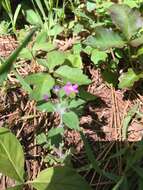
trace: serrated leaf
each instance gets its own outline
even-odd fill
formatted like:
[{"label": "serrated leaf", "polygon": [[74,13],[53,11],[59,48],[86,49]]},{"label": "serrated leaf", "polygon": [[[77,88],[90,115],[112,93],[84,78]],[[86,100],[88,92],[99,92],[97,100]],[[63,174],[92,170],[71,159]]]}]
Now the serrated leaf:
[{"label": "serrated leaf", "polygon": [[100,66],[99,65],[101,61],[104,62],[105,62],[107,57],[108,57],[107,53],[103,52],[105,51],[100,51],[96,49],[92,51],[91,57],[91,61],[93,61],[93,62],[96,66]]},{"label": "serrated leaf", "polygon": [[49,168],[42,171],[40,173],[36,179],[31,182],[32,186],[38,190],[61,190],[65,189],[72,190],[80,190],[78,189],[87,190],[91,190],[90,186],[87,183],[80,175],[76,173],[76,171],[70,168],[66,167],[57,167],[53,168]]},{"label": "serrated leaf", "polygon": [[140,15],[139,11],[137,10],[131,9],[128,5],[122,4],[113,4],[109,9],[109,10],[112,20],[116,26],[118,26],[124,34],[127,40],[131,39],[131,38],[137,31],[137,30],[143,26],[143,19]]},{"label": "serrated leaf", "polygon": [[79,120],[77,115],[73,112],[68,112],[64,114],[63,113],[62,118],[64,123],[68,128],[77,130],[81,129],[79,127]]},{"label": "serrated leaf", "polygon": [[140,79],[140,75],[138,75],[133,71],[134,70],[130,68],[127,72],[122,74],[119,78],[119,83],[118,87],[123,89],[124,88],[128,88],[133,86],[135,82],[139,80]]},{"label": "serrated leaf", "polygon": [[44,99],[44,95],[49,95],[50,97],[50,91],[53,87],[55,83],[55,80],[51,77],[52,76],[46,73],[35,73],[37,74],[33,74],[26,77],[25,80],[28,84],[33,85],[34,85],[34,87],[30,96],[34,99],[38,101],[38,100],[42,100]]},{"label": "serrated leaf", "polygon": [[95,37],[91,36],[88,37],[84,43],[87,45],[92,46],[90,47],[96,48],[102,50],[104,50],[109,49],[114,47],[118,48],[122,48],[125,44],[125,43],[121,37],[118,33],[116,33],[110,29],[107,29],[100,27],[99,26],[97,30],[96,28],[96,35]]},{"label": "serrated leaf", "polygon": [[24,154],[22,148],[22,147],[19,142],[16,138],[8,129],[4,128],[1,127],[0,130],[0,172],[7,176],[11,177],[11,178],[16,180],[17,181],[22,182],[24,181],[23,177],[24,173]]},{"label": "serrated leaf", "polygon": [[54,72],[57,74],[57,75],[63,79],[65,83],[71,81],[69,82],[76,83],[79,85],[89,84],[91,81],[87,76],[83,74],[81,69],[77,68],[73,68],[66,65],[62,66]]}]

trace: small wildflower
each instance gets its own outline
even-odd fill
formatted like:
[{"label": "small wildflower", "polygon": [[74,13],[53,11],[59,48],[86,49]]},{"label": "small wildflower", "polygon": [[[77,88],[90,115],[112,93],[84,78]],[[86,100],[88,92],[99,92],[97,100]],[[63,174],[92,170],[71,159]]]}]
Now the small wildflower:
[{"label": "small wildflower", "polygon": [[54,92],[57,93],[60,91],[60,86],[56,85],[53,89]]},{"label": "small wildflower", "polygon": [[49,97],[46,93],[43,97],[44,100],[47,101],[48,101]]},{"label": "small wildflower", "polygon": [[66,94],[66,95],[70,95],[72,93],[78,93],[78,85],[76,84],[73,85],[69,82],[67,82],[67,83],[63,88]]}]

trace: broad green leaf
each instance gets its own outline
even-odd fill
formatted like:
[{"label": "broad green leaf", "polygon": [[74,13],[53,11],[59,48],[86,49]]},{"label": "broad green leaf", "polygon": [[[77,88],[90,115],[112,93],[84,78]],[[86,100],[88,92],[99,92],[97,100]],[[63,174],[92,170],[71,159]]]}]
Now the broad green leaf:
[{"label": "broad green leaf", "polygon": [[18,57],[23,59],[30,60],[33,58],[32,54],[29,48],[24,48],[20,53]]},{"label": "broad green leaf", "polygon": [[64,29],[63,27],[58,24],[56,24],[52,29],[48,31],[48,35],[51,36],[55,36],[61,33]]},{"label": "broad green leaf", "polygon": [[72,190],[91,190],[90,186],[87,183],[80,175],[76,173],[76,171],[70,168],[66,167],[57,167],[53,168],[54,167],[46,169],[42,171],[41,171],[36,179],[30,182],[35,189],[40,190],[65,190],[63,189]]},{"label": "broad green leaf", "polygon": [[64,123],[68,128],[77,130],[81,129],[79,127],[79,120],[77,115],[73,112],[68,112],[62,115],[62,119]]},{"label": "broad green leaf", "polygon": [[47,137],[45,133],[43,132],[41,133],[36,135],[36,142],[39,146],[40,145],[47,143]]},{"label": "broad green leaf", "polygon": [[65,133],[64,132],[64,128],[62,127],[59,127],[55,128],[51,128],[48,132],[48,138],[50,138],[57,135]]},{"label": "broad green leaf", "polygon": [[97,99],[97,96],[94,95],[88,92],[83,88],[81,87],[79,90],[79,95],[78,93],[79,97],[81,97],[83,100],[88,101],[92,101]]},{"label": "broad green leaf", "polygon": [[101,65],[100,64],[100,62],[105,62],[108,56],[107,53],[103,52],[105,51],[100,51],[96,49],[92,51],[91,57],[91,61],[93,61],[93,63],[97,66]]},{"label": "broad green leaf", "polygon": [[28,22],[32,25],[36,25],[37,26],[42,25],[42,21],[39,15],[35,13],[37,12],[33,11],[35,10],[30,9],[26,10],[25,15],[25,17],[27,21]]},{"label": "broad green leaf", "polygon": [[87,76],[83,74],[81,69],[77,68],[73,68],[66,65],[62,66],[54,72],[56,73],[56,74],[64,80],[64,82],[69,82],[69,81],[73,83],[76,83],[80,85],[89,84],[91,81]]},{"label": "broad green leaf", "polygon": [[53,87],[55,83],[55,80],[51,77],[52,76],[46,73],[35,73],[37,74],[33,74],[26,77],[25,80],[28,84],[33,85],[34,85],[33,91],[32,91],[31,95],[30,95],[32,99],[34,99],[38,101],[38,100],[42,100],[44,99],[44,95],[46,95],[50,96],[50,91]]},{"label": "broad green leaf", "polygon": [[35,43],[42,44],[40,43],[45,43],[47,39],[47,32],[45,30],[41,30],[37,35],[35,41]]},{"label": "broad green leaf", "polygon": [[54,112],[55,110],[54,104],[51,103],[51,102],[47,102],[40,105],[37,105],[37,109],[40,111],[45,112]]},{"label": "broad green leaf", "polygon": [[36,55],[36,52],[40,50],[47,52],[51,51],[55,49],[55,46],[49,42],[50,43],[46,42],[39,42],[41,43],[36,42],[33,47],[32,50],[33,54]]},{"label": "broad green leaf", "polygon": [[103,70],[101,74],[102,74],[103,79],[108,82],[108,83],[113,85],[115,87],[117,85],[118,81],[118,77],[117,73],[113,71],[110,69],[106,69],[104,70]]},{"label": "broad green leaf", "polygon": [[117,48],[122,48],[125,44],[125,43],[118,33],[116,33],[110,29],[107,29],[100,27],[97,29],[96,30],[96,35],[95,37],[91,36],[90,36],[86,39],[84,43],[87,45],[92,46],[90,47],[96,48],[102,50],[104,50],[116,47]]},{"label": "broad green leaf", "polygon": [[25,46],[29,43],[33,36],[36,30],[36,28],[33,28],[25,38],[21,45],[9,56],[7,60],[3,62],[0,66],[0,81],[2,81],[7,75],[9,71],[10,73],[10,71],[12,67],[14,62],[23,48],[25,48]]},{"label": "broad green leaf", "polygon": [[82,62],[82,60],[80,54],[69,54],[67,57],[67,61],[68,59],[73,67],[82,68],[83,67]]},{"label": "broad green leaf", "polygon": [[77,108],[85,104],[87,102],[85,100],[78,98],[79,99],[75,99],[71,100],[69,105],[68,108],[72,109]]},{"label": "broad green leaf", "polygon": [[96,2],[92,0],[87,0],[86,4],[87,10],[88,12],[92,12],[96,7]]},{"label": "broad green leaf", "polygon": [[118,26],[124,34],[127,40],[130,40],[133,35],[137,32],[137,30],[143,26],[143,19],[140,15],[139,11],[132,9],[127,5],[123,4],[113,4],[109,9],[110,14],[113,22],[114,22],[114,24]]},{"label": "broad green leaf", "polygon": [[53,51],[47,54],[47,66],[51,72],[52,70],[53,72],[53,69],[57,66],[62,65],[64,63],[65,59],[66,58],[64,53],[59,51]]},{"label": "broad green leaf", "polygon": [[8,129],[4,128],[1,127],[0,130],[0,172],[9,177],[16,180],[17,181],[22,182],[24,181],[23,177],[24,173],[24,154],[22,148],[22,147],[19,142],[16,138]]},{"label": "broad green leaf", "polygon": [[123,89],[124,88],[132,87],[136,81],[138,81],[140,78],[140,76],[136,74],[133,70],[134,69],[129,68],[127,72],[122,74],[119,78],[119,83],[118,87]]}]

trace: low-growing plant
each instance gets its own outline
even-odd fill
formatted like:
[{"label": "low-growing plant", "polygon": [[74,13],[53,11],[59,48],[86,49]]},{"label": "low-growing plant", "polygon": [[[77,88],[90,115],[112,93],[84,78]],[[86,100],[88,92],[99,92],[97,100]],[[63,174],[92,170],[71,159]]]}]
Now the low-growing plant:
[{"label": "low-growing plant", "polygon": [[19,3],[14,13],[13,15],[13,13],[10,0],[1,0],[0,5],[4,7],[2,8],[4,8],[6,12],[9,17],[12,27],[12,32],[16,35],[17,34],[16,29],[16,24],[19,13],[21,9],[21,5]]},{"label": "low-growing plant", "polygon": [[[138,10],[132,9],[127,5],[121,4],[113,4],[109,9],[109,13],[113,23],[115,25],[109,28],[99,27],[95,27],[95,36],[92,35],[87,38],[84,43],[88,46],[92,47],[90,50],[89,55],[91,55],[91,59],[95,65],[103,69],[102,70],[103,78],[107,79],[108,82],[112,83],[116,86],[118,82],[118,75],[119,77],[119,88],[132,87],[135,82],[142,78],[142,63],[141,59],[142,53],[141,54],[142,46],[142,33],[143,19],[140,14]],[[120,75],[119,69],[122,69],[122,74]]]}]

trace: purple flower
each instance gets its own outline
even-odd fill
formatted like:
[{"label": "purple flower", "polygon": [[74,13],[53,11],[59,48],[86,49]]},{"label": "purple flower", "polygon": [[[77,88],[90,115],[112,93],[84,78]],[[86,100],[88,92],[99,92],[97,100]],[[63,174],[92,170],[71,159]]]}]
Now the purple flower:
[{"label": "purple flower", "polygon": [[53,89],[54,92],[57,93],[60,91],[60,86],[56,85]]},{"label": "purple flower", "polygon": [[48,101],[49,97],[46,93],[43,97],[44,100],[47,101]]},{"label": "purple flower", "polygon": [[67,82],[67,83],[63,88],[66,94],[66,95],[70,95],[72,93],[78,93],[78,85],[76,84],[73,85],[69,82]]}]

